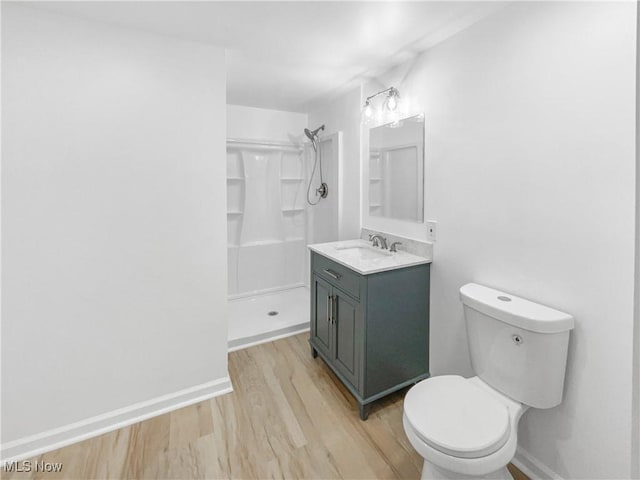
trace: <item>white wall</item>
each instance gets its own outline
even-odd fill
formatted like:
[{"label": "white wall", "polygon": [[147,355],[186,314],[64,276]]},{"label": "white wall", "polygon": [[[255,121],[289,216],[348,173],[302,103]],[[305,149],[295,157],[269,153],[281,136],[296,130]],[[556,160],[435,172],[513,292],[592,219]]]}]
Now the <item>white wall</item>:
[{"label": "white wall", "polygon": [[227,134],[228,138],[244,139],[267,140],[300,143],[305,140],[304,130],[307,126],[307,115],[305,114],[236,105],[227,105]]},{"label": "white wall", "polygon": [[632,404],[632,453],[631,478],[640,478],[640,9],[637,9],[636,34],[636,156],[636,228],[635,235],[636,241],[635,264],[635,300],[634,323],[634,363]]},{"label": "white wall", "polygon": [[[132,409],[131,414],[149,414],[174,400],[189,401],[227,383],[225,156],[225,57],[222,49],[45,13],[6,2],[2,4],[2,157],[3,302],[2,307],[2,427],[3,455],[18,455],[44,444],[24,438],[41,432],[52,441],[69,440],[69,434],[85,434],[99,424],[90,419],[80,430],[68,425],[106,412],[108,418],[128,421],[119,408]],[[46,432],[57,427],[71,428],[66,437]]]},{"label": "white wall", "polygon": [[396,86],[424,109],[426,126],[426,217],[439,221],[431,281],[431,373],[471,374],[458,288],[466,282],[477,282],[517,294],[573,314],[578,322],[571,338],[564,403],[553,410],[531,410],[520,423],[519,444],[532,456],[564,478],[630,478],[632,414],[631,410],[635,212],[635,114],[636,4],[632,2],[525,2],[512,5],[440,44],[416,60],[404,81],[392,71],[381,83]]},{"label": "white wall", "polygon": [[360,238],[361,192],[361,166],[360,123],[361,89],[358,87],[327,103],[325,107],[308,112],[308,120],[311,128],[315,128],[322,124],[326,125],[325,135],[342,131],[343,159],[339,175],[339,239],[345,239]]}]

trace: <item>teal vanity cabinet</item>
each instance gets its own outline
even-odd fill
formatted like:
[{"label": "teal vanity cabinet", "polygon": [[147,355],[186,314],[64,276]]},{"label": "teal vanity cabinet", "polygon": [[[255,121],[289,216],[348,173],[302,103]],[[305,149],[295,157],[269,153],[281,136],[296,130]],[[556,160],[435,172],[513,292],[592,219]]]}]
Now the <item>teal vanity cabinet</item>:
[{"label": "teal vanity cabinet", "polygon": [[321,357],[358,401],[360,418],[366,420],[371,402],[429,376],[429,264],[427,263],[363,275],[316,252],[311,251],[311,309],[310,344],[313,357]]}]

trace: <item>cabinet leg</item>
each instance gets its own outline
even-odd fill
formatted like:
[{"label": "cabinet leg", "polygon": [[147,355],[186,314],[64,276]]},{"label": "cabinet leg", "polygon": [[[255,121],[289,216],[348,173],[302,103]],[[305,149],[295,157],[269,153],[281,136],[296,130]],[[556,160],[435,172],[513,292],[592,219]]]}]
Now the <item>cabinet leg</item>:
[{"label": "cabinet leg", "polygon": [[316,349],[312,347],[311,348],[311,354],[312,358],[317,358],[318,354]]},{"label": "cabinet leg", "polygon": [[370,409],[371,404],[359,404],[359,413],[360,419],[364,421],[368,419],[368,417]]}]

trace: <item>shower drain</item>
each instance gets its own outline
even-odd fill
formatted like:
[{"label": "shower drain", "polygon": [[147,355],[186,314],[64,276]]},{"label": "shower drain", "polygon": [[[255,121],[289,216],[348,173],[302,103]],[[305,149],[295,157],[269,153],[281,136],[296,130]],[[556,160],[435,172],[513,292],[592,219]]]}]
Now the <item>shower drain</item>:
[{"label": "shower drain", "polygon": [[274,316],[278,315],[279,312],[277,311],[269,311],[268,314],[268,316]]}]

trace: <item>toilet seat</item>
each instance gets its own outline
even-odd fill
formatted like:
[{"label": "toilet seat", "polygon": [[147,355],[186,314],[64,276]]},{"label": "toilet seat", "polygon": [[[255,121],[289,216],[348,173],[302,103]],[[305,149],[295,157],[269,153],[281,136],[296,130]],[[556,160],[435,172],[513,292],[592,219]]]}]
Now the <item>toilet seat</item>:
[{"label": "toilet seat", "polygon": [[491,394],[463,377],[451,375],[433,377],[418,383],[407,394],[404,401],[404,413],[408,422],[417,436],[434,449],[451,456],[461,458],[478,458],[490,455],[506,444],[510,434],[510,417],[507,405]]}]

